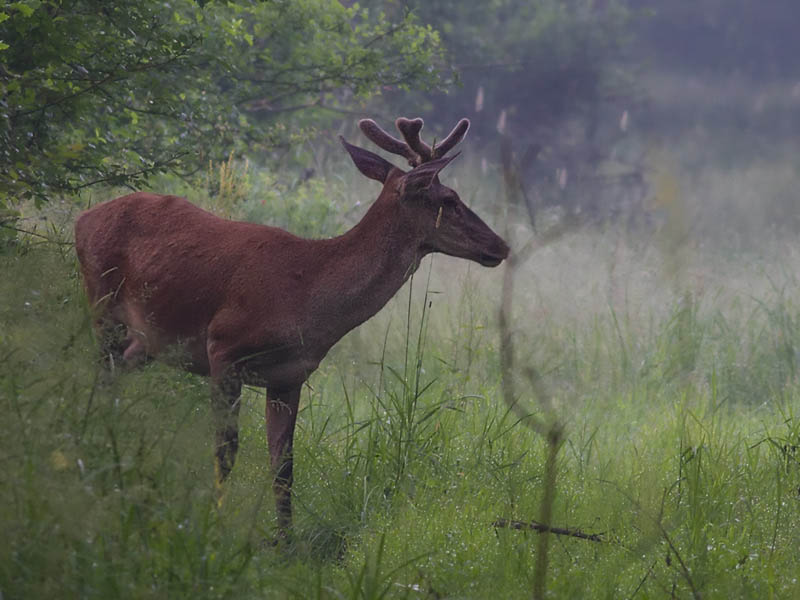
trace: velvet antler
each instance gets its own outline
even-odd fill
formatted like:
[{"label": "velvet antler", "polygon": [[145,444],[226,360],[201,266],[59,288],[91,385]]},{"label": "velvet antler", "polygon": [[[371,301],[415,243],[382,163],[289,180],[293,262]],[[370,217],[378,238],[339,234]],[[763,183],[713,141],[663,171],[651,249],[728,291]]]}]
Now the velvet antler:
[{"label": "velvet antler", "polygon": [[420,164],[419,156],[404,142],[393,137],[380,127],[376,122],[371,119],[363,119],[359,121],[359,126],[365,136],[379,147],[391,153],[405,157],[412,167]]},{"label": "velvet antler", "polygon": [[462,118],[445,139],[438,145],[433,148],[433,157],[434,159],[442,157],[463,139],[468,131],[470,126],[470,121],[466,118]]},{"label": "velvet antler", "polygon": [[422,118],[410,119],[400,117],[395,121],[395,125],[402,135],[408,145],[420,158],[421,163],[429,162],[432,158],[432,151],[430,146],[421,140],[420,135],[421,130],[424,126],[424,122]]},{"label": "velvet antler", "polygon": [[464,138],[471,124],[468,119],[462,118],[440,145],[430,146],[421,140],[420,133],[425,123],[421,118],[411,119],[400,117],[395,122],[397,128],[404,138],[404,142],[392,136],[370,119],[363,119],[358,123],[365,136],[378,146],[387,151],[405,157],[408,161],[410,166],[415,167],[442,157]]}]

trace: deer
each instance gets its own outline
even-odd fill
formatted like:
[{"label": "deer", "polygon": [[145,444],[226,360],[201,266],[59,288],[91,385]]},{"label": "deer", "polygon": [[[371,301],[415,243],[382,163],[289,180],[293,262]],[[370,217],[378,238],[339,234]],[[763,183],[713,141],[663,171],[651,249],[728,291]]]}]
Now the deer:
[{"label": "deer", "polygon": [[428,254],[436,252],[494,267],[508,257],[510,247],[440,179],[438,174],[461,153],[445,155],[465,137],[471,123],[463,118],[440,144],[427,145],[421,138],[423,119],[398,118],[395,124],[404,140],[395,138],[370,119],[358,121],[362,133],[379,148],[407,159],[410,169],[404,171],[377,154],[339,139],[359,172],[383,185],[380,193],[357,224],[340,236],[328,239],[303,239],[279,228],[220,218],[177,196],[136,192],[94,206],[80,214],[75,223],[75,246],[103,362],[108,370],[128,370],[151,359],[173,361],[181,369],[210,378],[215,483],[221,503],[223,485],[234,465],[238,448],[238,417],[242,384],[266,388],[266,431],[279,536],[288,538],[292,525],[293,440],[302,387],[332,347],[344,335],[377,313],[395,295]]}]

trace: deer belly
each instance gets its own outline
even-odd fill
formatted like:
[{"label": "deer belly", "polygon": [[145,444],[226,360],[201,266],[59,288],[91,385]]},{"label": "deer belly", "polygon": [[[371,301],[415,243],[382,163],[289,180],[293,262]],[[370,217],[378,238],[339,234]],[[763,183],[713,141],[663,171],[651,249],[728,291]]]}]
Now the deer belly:
[{"label": "deer belly", "polygon": [[182,335],[171,332],[157,326],[140,311],[128,306],[117,318],[127,326],[127,345],[124,355],[126,362],[138,364],[151,357],[160,361],[196,374],[208,375],[210,371],[206,347],[206,336],[204,331],[196,335]]},{"label": "deer belly", "polygon": [[240,373],[243,382],[247,384],[282,389],[289,389],[302,385],[319,365],[319,360],[306,357],[287,357],[288,359],[278,361],[264,358],[253,358],[242,362]]}]

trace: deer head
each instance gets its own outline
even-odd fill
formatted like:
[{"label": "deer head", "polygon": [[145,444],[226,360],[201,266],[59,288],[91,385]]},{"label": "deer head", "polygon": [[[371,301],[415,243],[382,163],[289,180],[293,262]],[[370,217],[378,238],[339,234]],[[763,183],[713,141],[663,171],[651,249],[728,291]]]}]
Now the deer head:
[{"label": "deer head", "polygon": [[396,210],[404,215],[404,220],[412,223],[420,238],[420,253],[438,252],[475,261],[485,266],[497,266],[508,254],[508,246],[471,210],[462,201],[454,190],[442,184],[439,179],[440,172],[460,154],[445,156],[466,134],[469,128],[469,120],[462,119],[440,145],[430,146],[421,140],[420,134],[424,124],[422,119],[397,118],[396,125],[405,141],[395,138],[382,129],[371,119],[360,120],[359,125],[366,137],[383,149],[406,158],[412,169],[406,173],[376,154],[348,143],[344,138],[340,138],[358,169],[366,176],[384,184],[384,191],[391,185],[391,191],[396,197]]}]

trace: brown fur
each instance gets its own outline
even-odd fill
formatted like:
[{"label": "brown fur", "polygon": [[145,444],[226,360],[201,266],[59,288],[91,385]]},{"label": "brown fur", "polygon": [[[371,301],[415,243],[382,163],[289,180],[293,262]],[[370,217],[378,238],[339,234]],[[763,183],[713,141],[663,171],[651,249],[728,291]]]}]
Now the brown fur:
[{"label": "brown fur", "polygon": [[219,484],[232,469],[238,445],[238,399],[242,383],[267,387],[267,430],[280,530],[286,533],[291,523],[292,440],[301,387],[329,350],[343,335],[375,314],[394,295],[428,252],[441,252],[494,266],[508,255],[508,246],[462,203],[455,192],[439,183],[437,174],[451,159],[435,160],[405,173],[375,154],[342,141],[360,171],[383,184],[383,190],[361,221],[343,236],[322,240],[304,240],[280,229],[219,218],[178,197],[134,193],[94,207],[80,215],[75,226],[76,248],[89,299],[96,312],[96,327],[105,355],[125,364],[135,364],[151,357],[167,357],[169,348],[180,347],[180,367],[212,379],[212,403],[216,424],[216,470]]}]

